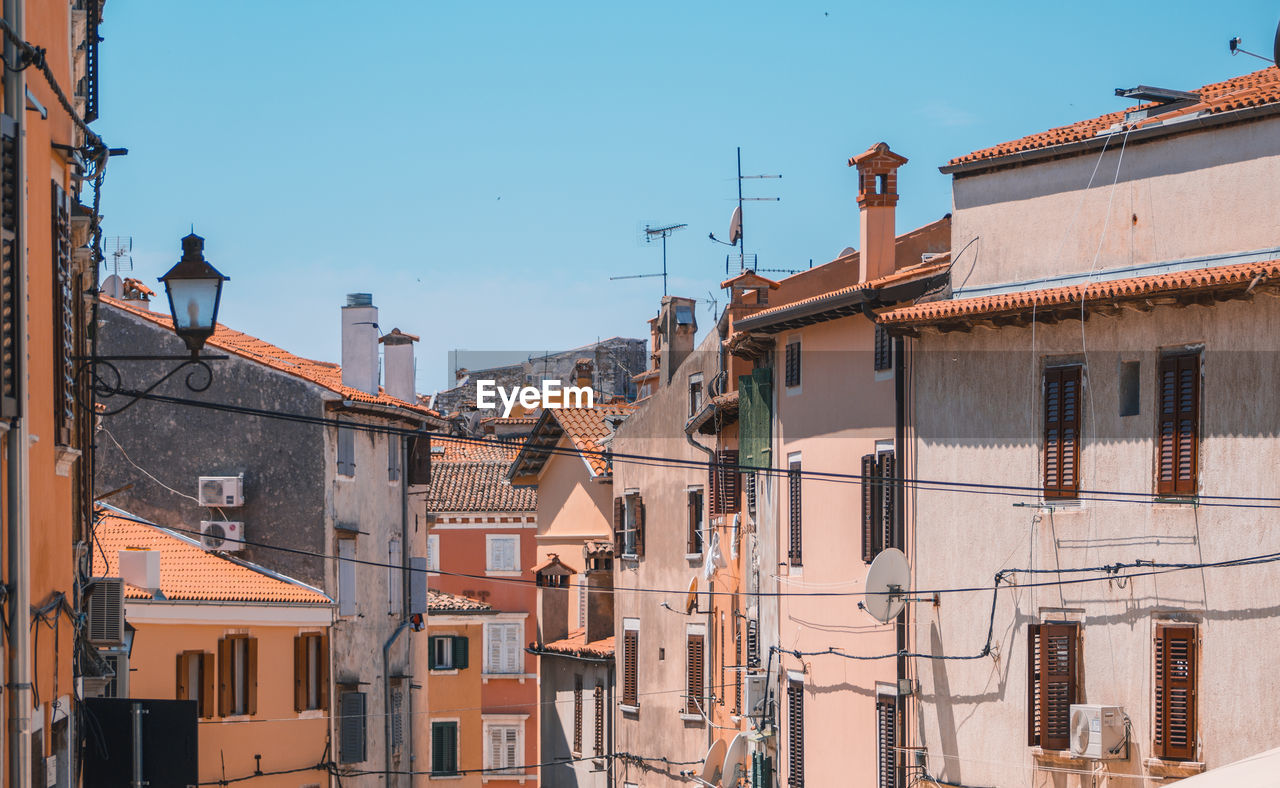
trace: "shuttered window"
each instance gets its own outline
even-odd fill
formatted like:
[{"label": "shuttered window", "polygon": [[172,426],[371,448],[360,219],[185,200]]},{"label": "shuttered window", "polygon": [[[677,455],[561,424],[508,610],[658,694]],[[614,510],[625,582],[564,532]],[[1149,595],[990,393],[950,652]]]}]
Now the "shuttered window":
[{"label": "shuttered window", "polygon": [[788,343],[785,350],[785,386],[794,387],[801,385],[801,345],[799,340],[795,340]]},{"label": "shuttered window", "polygon": [[771,447],[773,387],[773,368],[761,366],[750,374],[738,376],[739,394],[739,446],[741,467],[749,469],[766,469],[772,467]]},{"label": "shuttered window", "polygon": [[598,757],[603,755],[604,747],[605,703],[604,685],[597,684],[594,689],[594,747],[593,754]]},{"label": "shuttered window", "polygon": [[60,184],[53,180],[51,184],[51,201],[52,209],[51,224],[53,275],[53,292],[54,382],[54,420],[56,444],[70,446],[75,430],[75,368],[76,344],[75,305],[76,295],[73,284],[72,247],[70,213],[70,198]]},{"label": "shuttered window", "polygon": [[899,787],[897,760],[897,726],[896,699],[888,696],[877,699],[876,708],[877,763],[877,788],[895,788]]},{"label": "shuttered window", "polygon": [[18,123],[7,115],[0,115],[0,417],[13,418],[20,414],[22,367],[18,351],[19,337],[21,330],[22,283],[19,276],[20,237],[19,208],[22,185],[19,180]]},{"label": "shuttered window", "polygon": [[701,489],[687,491],[687,515],[688,529],[687,554],[701,554],[703,550],[704,535],[703,528],[703,493]]},{"label": "shuttered window", "polygon": [[388,615],[399,615],[403,605],[403,580],[404,576],[402,542],[397,538],[391,538],[388,543],[388,563],[387,572],[388,594]]},{"label": "shuttered window", "polygon": [[409,439],[409,462],[407,470],[407,480],[410,485],[425,485],[430,484],[431,476],[431,442],[429,436],[414,436]]},{"label": "shuttered window", "polygon": [[484,629],[486,641],[485,673],[494,674],[515,674],[523,672],[523,653],[521,644],[523,625],[519,623],[494,623],[485,625]]},{"label": "shuttered window", "polygon": [[443,776],[456,774],[458,770],[458,725],[456,721],[442,722],[431,722],[431,774],[435,776]]},{"label": "shuttered window", "polygon": [[802,519],[801,464],[799,460],[789,461],[788,479],[789,501],[789,515],[788,524],[789,540],[788,559],[791,566],[796,567],[802,566]]},{"label": "shuttered window", "polygon": [[351,428],[340,426],[337,430],[337,474],[346,477],[355,477],[355,431]]},{"label": "shuttered window", "polygon": [[705,658],[705,634],[688,634],[686,638],[686,702],[684,711],[688,714],[702,714],[705,706],[705,677],[706,673]]},{"label": "shuttered window", "polygon": [[176,700],[191,700],[197,702],[197,713],[199,717],[211,718],[217,715],[216,701],[218,676],[214,654],[200,651],[185,651],[177,655],[176,684]]},{"label": "shuttered window", "polygon": [[893,369],[893,341],[883,325],[877,324],[875,328],[874,341],[874,371],[882,371]]},{"label": "shuttered window", "polygon": [[391,726],[391,742],[393,753],[398,755],[401,751],[404,741],[404,692],[401,686],[392,687],[390,695],[390,708],[389,713]]},{"label": "shuttered window", "polygon": [[342,616],[352,616],[357,613],[356,594],[356,539],[345,538],[338,540],[338,613]]},{"label": "shuttered window", "polygon": [[1165,354],[1160,360],[1157,384],[1158,388],[1157,441],[1158,449],[1157,472],[1157,493],[1161,495],[1191,496],[1197,492],[1198,457],[1198,440],[1200,413],[1200,353]]},{"label": "shuttered window", "polygon": [[884,548],[899,547],[897,520],[901,483],[898,477],[895,455],[891,450],[863,456],[861,462],[862,488],[861,512],[862,518],[862,549],[863,561],[870,563]]},{"label": "shuttered window", "polygon": [[757,620],[748,618],[746,626],[746,662],[748,668],[759,668],[761,663],[760,656],[759,625]]},{"label": "shuttered window", "polygon": [[1077,693],[1079,626],[1073,623],[1053,624],[1029,624],[1028,631],[1028,744],[1048,750],[1064,750],[1070,747],[1070,706],[1077,701]]},{"label": "shuttered window", "polygon": [[358,763],[366,760],[366,694],[362,692],[348,691],[341,694],[339,700],[339,762],[344,763]]},{"label": "shuttered window", "polygon": [[487,540],[487,571],[519,571],[519,537],[506,535],[488,535]]},{"label": "shuttered window", "polygon": [[1197,630],[1196,626],[1161,624],[1156,627],[1154,650],[1154,712],[1153,716],[1154,754],[1159,757],[1174,760],[1194,760],[1197,734],[1196,705],[1197,665]]},{"label": "shuttered window", "polygon": [[493,724],[486,726],[487,768],[502,773],[520,773],[520,735],[521,729],[519,725]]},{"label": "shuttered window", "polygon": [[804,787],[804,710],[803,685],[800,681],[790,680],[787,687],[788,747],[788,786],[795,788]]},{"label": "shuttered window", "polygon": [[257,672],[258,642],[256,638],[241,634],[225,636],[218,644],[219,702],[219,715],[225,717],[257,714]]},{"label": "shuttered window", "polygon": [[294,707],[296,711],[328,708],[328,639],[326,634],[319,632],[314,633],[305,633],[294,638]]},{"label": "shuttered window", "polygon": [[388,476],[389,482],[398,482],[400,478],[401,468],[401,438],[395,435],[387,436],[388,454]]},{"label": "shuttered window", "polygon": [[575,757],[580,755],[582,751],[583,723],[584,710],[583,705],[583,677],[575,674],[574,679],[573,701],[574,721],[572,748],[572,753]]},{"label": "shuttered window", "polygon": [[469,642],[466,637],[449,635],[429,636],[429,670],[457,670],[466,669],[469,665]]},{"label": "shuttered window", "polygon": [[742,681],[744,657],[743,650],[743,629],[741,623],[741,617],[738,612],[737,602],[735,597],[733,617],[734,649],[734,661],[732,667],[734,679],[734,702],[733,709],[735,714],[742,714]]},{"label": "shuttered window", "polygon": [[712,514],[729,514],[736,513],[740,510],[739,491],[740,472],[738,468],[739,462],[739,452],[735,450],[720,450],[716,455],[709,469],[710,505]]},{"label": "shuttered window", "polygon": [[1043,443],[1043,494],[1045,498],[1075,498],[1079,490],[1081,366],[1046,368],[1043,380],[1045,413]]},{"label": "shuttered window", "polygon": [[635,629],[625,629],[624,633],[623,652],[623,682],[622,705],[632,707],[638,707],[637,666],[638,656],[638,640],[639,632]]}]

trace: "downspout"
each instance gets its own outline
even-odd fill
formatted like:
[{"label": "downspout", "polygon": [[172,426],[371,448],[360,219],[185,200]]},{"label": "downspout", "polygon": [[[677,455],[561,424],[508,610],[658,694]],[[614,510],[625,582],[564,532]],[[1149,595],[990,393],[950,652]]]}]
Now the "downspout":
[{"label": "downspout", "polygon": [[[392,691],[390,669],[390,651],[403,632],[409,627],[410,587],[410,560],[408,515],[409,511],[408,482],[409,442],[402,439],[400,443],[401,535],[401,571],[402,601],[400,613],[400,622],[383,647],[384,711],[384,751],[384,785],[391,786],[393,752],[392,741],[393,722],[392,713]],[[407,737],[411,768],[414,762],[413,743],[413,715],[409,714]],[[412,641],[407,659],[410,666]]]},{"label": "downspout", "polygon": [[402,620],[383,646],[384,711],[385,732],[384,739],[384,785],[391,785],[392,763],[392,726],[391,703],[392,693],[390,671],[390,651],[401,634],[408,628],[407,620]]},{"label": "downspout", "polygon": [[[905,339],[896,336],[893,340],[895,401],[895,429],[894,448],[897,459],[896,466],[899,479],[906,478],[908,463],[905,426],[906,414],[906,376]],[[898,617],[896,631],[896,644],[899,655],[896,659],[897,686],[901,687],[902,680],[907,678],[908,662],[903,654],[907,653],[908,606],[904,606]],[[906,552],[906,522],[904,486],[900,482],[895,485],[895,503],[896,521],[894,525],[898,545]],[[897,741],[904,743],[907,730],[905,706],[912,700],[909,695],[897,704]],[[908,562],[914,557],[909,555]]]},{"label": "downspout", "polygon": [[[6,685],[9,692],[8,747],[10,786],[24,786],[32,784],[30,743],[31,691],[30,614],[28,460],[30,439],[25,415],[29,407],[29,387],[26,380],[28,347],[25,309],[28,256],[25,250],[27,241],[25,181],[27,175],[25,130],[25,72],[5,69],[5,112],[18,123],[16,200],[18,233],[16,279],[22,291],[15,323],[19,327],[15,351],[21,388],[18,417],[11,423],[6,443],[7,479],[7,542],[9,621],[9,667]],[[23,0],[4,0],[4,16],[19,38],[25,35]],[[11,61],[16,48],[6,43],[7,60]]]}]

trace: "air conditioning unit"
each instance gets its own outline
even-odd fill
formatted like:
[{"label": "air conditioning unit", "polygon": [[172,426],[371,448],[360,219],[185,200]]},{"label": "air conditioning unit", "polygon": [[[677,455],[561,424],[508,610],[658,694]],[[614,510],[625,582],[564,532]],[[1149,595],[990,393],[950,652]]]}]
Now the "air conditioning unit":
[{"label": "air conditioning unit", "polygon": [[746,673],[743,678],[743,701],[742,716],[759,718],[767,712],[767,697],[768,685],[765,674],[759,673]]},{"label": "air conditioning unit", "polygon": [[1073,756],[1095,760],[1121,759],[1126,757],[1126,743],[1125,716],[1122,707],[1090,704],[1073,704],[1070,708],[1070,748]]},{"label": "air conditioning unit", "polygon": [[199,477],[198,498],[201,506],[212,508],[235,507],[244,505],[243,492],[243,476],[232,476],[230,477]]},{"label": "air conditioning unit", "polygon": [[120,577],[100,577],[94,578],[87,602],[87,626],[89,642],[94,645],[121,645],[124,641],[124,583]]},{"label": "air conditioning unit", "polygon": [[245,549],[244,538],[244,523],[236,521],[200,521],[201,543],[202,549],[226,552],[239,551]]}]

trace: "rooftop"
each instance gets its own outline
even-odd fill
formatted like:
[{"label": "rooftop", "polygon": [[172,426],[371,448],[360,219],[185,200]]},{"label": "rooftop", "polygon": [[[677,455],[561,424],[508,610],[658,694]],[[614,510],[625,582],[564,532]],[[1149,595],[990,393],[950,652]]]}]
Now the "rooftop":
[{"label": "rooftop", "polygon": [[562,436],[566,437],[586,462],[593,477],[607,475],[610,471],[608,460],[601,454],[604,448],[602,441],[612,434],[612,428],[606,421],[611,417],[626,417],[635,410],[634,404],[618,403],[586,408],[546,408],[508,472],[511,479],[538,474]]},{"label": "rooftop", "polygon": [[428,613],[483,613],[493,611],[492,607],[485,603],[463,596],[451,594],[435,590],[428,590]]},{"label": "rooftop", "polygon": [[570,656],[590,657],[606,659],[614,658],[615,646],[615,640],[613,636],[590,642],[585,642],[585,630],[579,629],[573,631],[564,639],[545,644],[537,650],[543,653],[563,654]]},{"label": "rooftop", "polygon": [[534,512],[537,507],[537,488],[513,486],[507,476],[510,459],[479,461],[451,461],[432,458],[431,482],[426,491],[428,510],[440,512]]}]

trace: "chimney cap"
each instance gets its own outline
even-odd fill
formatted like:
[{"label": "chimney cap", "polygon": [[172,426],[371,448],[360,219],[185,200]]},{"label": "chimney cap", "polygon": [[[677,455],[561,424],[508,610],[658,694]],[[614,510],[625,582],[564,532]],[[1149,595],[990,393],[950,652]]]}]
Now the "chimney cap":
[{"label": "chimney cap", "polygon": [[393,328],[389,333],[379,338],[379,342],[391,345],[395,345],[408,344],[420,341],[420,337],[400,331],[398,328]]},{"label": "chimney cap", "polygon": [[373,306],[372,294],[368,293],[352,293],[347,295],[346,307],[369,307]]},{"label": "chimney cap", "polygon": [[872,167],[894,168],[899,167],[908,162],[907,158],[891,151],[888,144],[882,141],[873,145],[866,151],[849,159],[848,166],[855,166],[861,169]]}]

